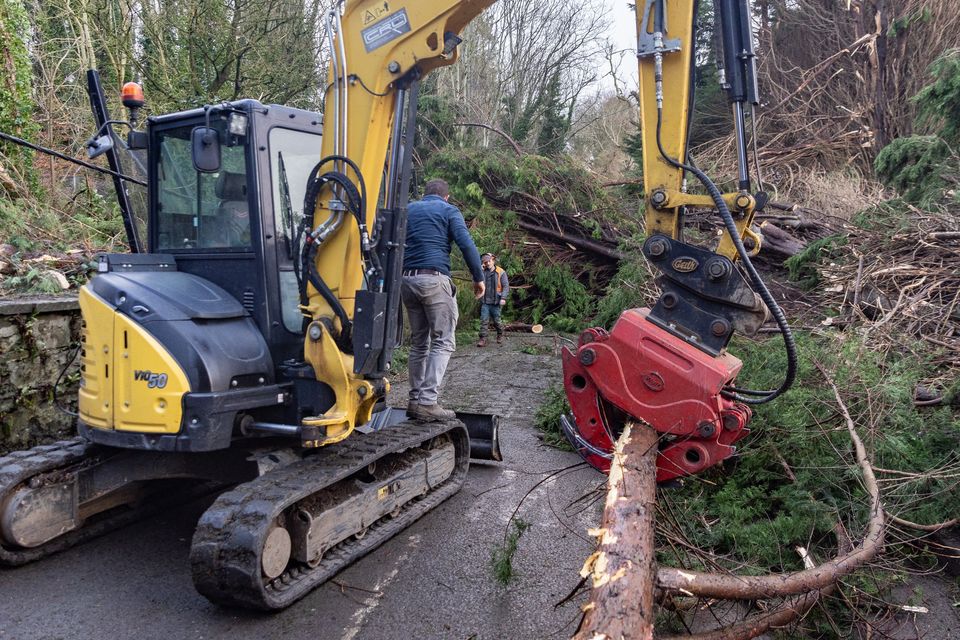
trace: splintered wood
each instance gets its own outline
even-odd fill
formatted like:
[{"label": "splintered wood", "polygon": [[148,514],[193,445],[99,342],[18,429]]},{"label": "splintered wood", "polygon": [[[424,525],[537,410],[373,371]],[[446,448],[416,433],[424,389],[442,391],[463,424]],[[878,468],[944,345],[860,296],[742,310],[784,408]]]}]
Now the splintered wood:
[{"label": "splintered wood", "polygon": [[653,637],[655,560],[654,527],[656,480],[657,432],[644,424],[628,423],[616,444],[608,482],[608,490],[601,527],[589,533],[598,538],[598,549],[584,564],[581,575],[590,581],[592,588],[590,602],[584,607],[585,615],[575,639],[582,640],[648,639]]}]

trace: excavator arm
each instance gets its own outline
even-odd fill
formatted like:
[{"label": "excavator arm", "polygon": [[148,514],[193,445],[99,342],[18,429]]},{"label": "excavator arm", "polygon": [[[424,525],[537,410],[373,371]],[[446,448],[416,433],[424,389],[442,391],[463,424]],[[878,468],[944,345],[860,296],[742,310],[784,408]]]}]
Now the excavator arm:
[{"label": "excavator arm", "polygon": [[337,401],[325,414],[303,419],[302,438],[306,446],[319,446],[345,439],[355,427],[369,421],[375,403],[388,390],[386,376],[399,329],[400,285],[418,81],[431,70],[454,63],[462,29],[495,0],[436,0],[429,2],[382,0],[348,1],[342,11],[336,7],[327,14],[325,28],[332,56],[326,92],[322,156],[306,193],[314,213],[302,256],[301,311],[309,321],[303,350],[312,377],[330,386]]},{"label": "excavator arm", "polygon": [[[664,435],[660,461],[660,480],[697,472],[733,455],[733,443],[746,435],[751,412],[749,406],[778,396],[792,382],[792,365],[780,390],[740,392],[733,383],[742,364],[724,349],[735,332],[753,334],[773,312],[791,352],[792,340],[781,313],[748,258],[759,250],[761,237],[750,229],[753,215],[767,200],[762,192],[752,193],[743,114],[758,101],[748,0],[716,0],[717,27],[723,47],[723,75],[733,115],[739,173],[736,192],[723,194],[688,158],[687,145],[692,102],[697,4],[696,0],[644,0],[637,5],[638,54],[648,237],[642,251],[659,272],[660,298],[652,309],[627,310],[610,332],[597,328],[583,332],[578,348],[564,353],[565,384],[574,417],[564,425],[569,438],[593,465],[605,470],[616,435],[627,420],[645,422]],[[355,427],[369,420],[375,403],[387,390],[386,376],[398,330],[400,302],[399,289],[418,81],[426,72],[454,62],[462,29],[494,0],[443,0],[429,3],[363,0],[329,12],[325,26],[332,55],[325,101],[323,158],[311,178],[306,194],[314,214],[303,252],[301,309],[309,322],[303,347],[310,377],[331,386],[337,401],[325,414],[303,419],[302,438],[306,446],[319,446],[345,439]],[[715,251],[687,244],[681,236],[685,207],[714,205],[723,221],[723,234]],[[689,193],[686,182],[695,176],[707,194]]]},{"label": "excavator arm", "polygon": [[[589,463],[601,471],[608,471],[615,441],[627,422],[643,423],[660,433],[657,478],[659,482],[697,473],[734,455],[736,442],[747,435],[752,405],[772,400],[791,385],[796,367],[793,340],[783,314],[749,260],[760,248],[761,237],[750,228],[755,212],[767,202],[764,192],[751,193],[744,111],[758,103],[749,0],[717,0],[714,4],[717,31],[722,44],[721,81],[730,99],[738,166],[737,192],[724,193],[689,160],[687,147],[692,106],[697,4],[696,0],[644,0],[637,4],[638,59],[647,238],[642,251],[657,271],[661,295],[653,309],[627,309],[610,331],[592,327],[581,334],[577,348],[563,350],[564,381],[573,416],[562,419],[566,437]],[[783,334],[789,363],[783,384],[777,390],[740,390],[734,383],[743,363],[725,350],[734,333],[754,334],[771,313]],[[684,243],[682,233],[685,207],[715,207],[723,223],[722,234],[714,251]],[[695,177],[707,194],[689,193],[687,181]]]}]

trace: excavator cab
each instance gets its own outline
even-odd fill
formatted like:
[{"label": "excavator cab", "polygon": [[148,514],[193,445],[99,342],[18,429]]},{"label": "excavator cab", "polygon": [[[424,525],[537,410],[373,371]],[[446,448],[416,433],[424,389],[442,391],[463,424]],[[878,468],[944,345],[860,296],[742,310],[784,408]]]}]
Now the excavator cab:
[{"label": "excavator cab", "polygon": [[[222,105],[155,117],[149,121],[149,170],[150,208],[147,240],[149,252],[173,255],[179,271],[196,275],[217,284],[242,303],[264,335],[275,362],[297,357],[302,349],[303,319],[298,307],[300,300],[295,264],[299,259],[298,243],[304,216],[304,197],[309,175],[320,155],[322,118],[319,114],[277,105],[265,106],[254,100],[244,100]],[[197,167],[196,133],[217,136],[217,169],[208,172]]]},{"label": "excavator cab", "polygon": [[297,424],[303,415],[321,414],[334,403],[321,381],[294,385],[280,373],[284,364],[302,357],[304,328],[296,266],[303,227],[305,190],[320,150],[322,117],[306,111],[244,100],[150,118],[147,125],[148,226],[147,253],[101,256],[99,273],[80,294],[85,323],[83,363],[84,383],[80,396],[80,431],[89,440],[106,445],[140,449],[205,451],[229,448],[241,423]]}]

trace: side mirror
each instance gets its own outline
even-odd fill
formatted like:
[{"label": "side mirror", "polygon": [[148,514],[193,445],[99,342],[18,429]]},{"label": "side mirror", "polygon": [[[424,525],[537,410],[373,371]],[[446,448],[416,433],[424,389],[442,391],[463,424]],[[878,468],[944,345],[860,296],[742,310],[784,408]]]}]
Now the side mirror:
[{"label": "side mirror", "polygon": [[112,149],[114,145],[112,136],[108,135],[102,135],[104,136],[94,137],[87,141],[86,146],[87,155],[89,159],[93,159]]},{"label": "side mirror", "polygon": [[219,135],[216,129],[209,127],[196,127],[191,131],[192,158],[195,169],[201,172],[218,172],[221,165],[221,155]]}]

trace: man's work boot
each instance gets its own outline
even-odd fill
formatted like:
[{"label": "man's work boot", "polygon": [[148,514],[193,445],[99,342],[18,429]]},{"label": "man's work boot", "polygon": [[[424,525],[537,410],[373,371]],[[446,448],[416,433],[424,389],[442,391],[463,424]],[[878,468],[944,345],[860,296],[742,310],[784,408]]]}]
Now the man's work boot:
[{"label": "man's work boot", "polygon": [[476,345],[478,347],[485,347],[486,345],[486,339],[485,337],[481,337],[478,341]]},{"label": "man's work boot", "polygon": [[415,416],[418,420],[427,421],[442,421],[455,419],[456,415],[454,411],[445,409],[438,404],[430,405],[418,404]]},{"label": "man's work boot", "polygon": [[502,334],[498,334],[496,340],[496,341],[498,345],[502,345],[503,343],[503,336]]}]

